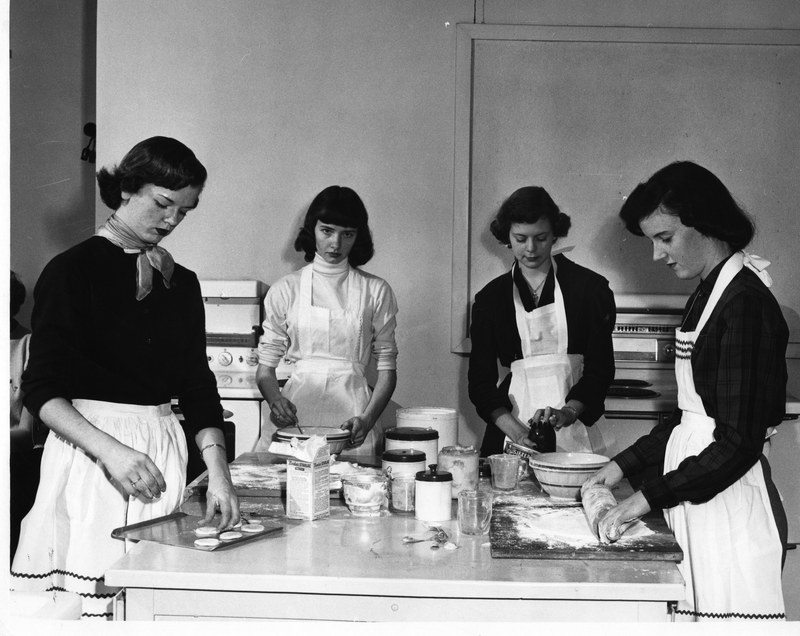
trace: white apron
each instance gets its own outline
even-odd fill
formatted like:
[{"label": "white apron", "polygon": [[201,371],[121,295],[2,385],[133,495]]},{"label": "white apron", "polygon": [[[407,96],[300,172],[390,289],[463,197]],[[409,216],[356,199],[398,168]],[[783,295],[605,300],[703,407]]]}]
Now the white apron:
[{"label": "white apron", "polygon": [[[708,502],[701,504],[685,502],[663,512],[684,553],[684,561],[678,566],[686,582],[686,600],[678,603],[678,619],[683,620],[766,618],[785,619],[781,580],[782,546],[772,511],[760,461],[756,463],[743,477]],[[742,267],[742,254],[734,254],[724,266],[696,328],[691,332],[676,331],[676,371],[679,407],[682,411],[681,423],[672,431],[666,448],[664,472],[674,471],[686,457],[697,455],[714,441],[715,420],[706,414],[701,397],[696,393],[691,364],[691,356],[695,343],[725,288]]]},{"label": "white apron", "polygon": [[[516,321],[521,341],[523,359],[512,362],[511,369],[512,376],[509,388],[509,396],[512,406],[512,413],[526,426],[537,409],[552,406],[556,408],[563,407],[569,391],[583,376],[583,356],[579,354],[568,354],[568,327],[563,297],[557,276],[557,266],[555,260],[551,259],[555,284],[553,303],[526,312],[512,275],[512,283]],[[598,433],[577,420],[573,425],[556,430],[557,451],[594,452],[592,442],[596,441],[598,446],[603,445]]]},{"label": "white apron", "polygon": [[104,572],[126,553],[126,542],[110,537],[113,529],[172,513],[181,504],[186,478],[187,448],[185,435],[169,404],[154,406],[132,405],[75,399],[72,405],[93,425],[131,448],[147,454],[161,471],[167,483],[167,490],[155,500],[128,496],[118,484],[112,483],[95,459],[52,432],[47,436],[42,457],[40,482],[34,505],[22,523],[20,541],[12,564],[11,589],[27,591],[64,590],[80,594],[82,601],[82,618],[110,619],[112,598],[120,589],[104,585]]},{"label": "white apron", "polygon": [[[292,374],[281,393],[296,405],[299,426],[317,426],[338,428],[351,417],[362,414],[369,402],[371,394],[366,378],[364,366],[361,362],[361,333],[364,323],[360,308],[362,291],[351,268],[347,278],[347,299],[344,310],[332,310],[312,305],[313,265],[308,265],[302,269],[298,301],[298,341],[301,357],[294,365]],[[376,427],[371,430],[362,446],[352,452],[358,454],[373,454],[379,432]]]}]

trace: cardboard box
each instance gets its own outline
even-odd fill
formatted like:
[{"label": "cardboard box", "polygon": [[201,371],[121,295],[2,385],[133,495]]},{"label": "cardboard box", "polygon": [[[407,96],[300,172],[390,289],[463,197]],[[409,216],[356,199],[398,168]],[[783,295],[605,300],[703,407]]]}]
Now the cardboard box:
[{"label": "cardboard box", "polygon": [[326,444],[318,452],[313,461],[305,461],[295,458],[287,458],[287,493],[286,516],[295,519],[313,520],[330,516],[330,455]]}]

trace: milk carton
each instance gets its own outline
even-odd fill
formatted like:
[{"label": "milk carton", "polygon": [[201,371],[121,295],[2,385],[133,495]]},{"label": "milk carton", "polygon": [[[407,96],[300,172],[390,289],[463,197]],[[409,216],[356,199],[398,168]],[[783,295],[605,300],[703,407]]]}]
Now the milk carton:
[{"label": "milk carton", "polygon": [[327,442],[316,448],[312,448],[314,455],[287,457],[287,492],[286,517],[296,519],[313,520],[330,516],[330,457]]}]

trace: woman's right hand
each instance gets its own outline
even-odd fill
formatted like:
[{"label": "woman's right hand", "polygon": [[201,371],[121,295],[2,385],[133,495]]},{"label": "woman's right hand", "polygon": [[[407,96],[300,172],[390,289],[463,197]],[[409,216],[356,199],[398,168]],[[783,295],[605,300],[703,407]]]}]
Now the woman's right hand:
[{"label": "woman's right hand", "polygon": [[584,482],[581,489],[582,495],[588,487],[597,484],[604,485],[610,488],[618,483],[624,476],[621,468],[615,461],[611,460],[602,468]]},{"label": "woman's right hand", "polygon": [[162,473],[149,456],[115,440],[108,438],[113,441],[98,460],[102,467],[112,479],[122,487],[126,494],[136,497],[142,496],[147,499],[158,498],[166,489],[167,485]]},{"label": "woman's right hand", "polygon": [[270,420],[280,428],[297,425],[298,421],[296,414],[297,410],[296,406],[288,399],[281,395],[275,398],[270,405]]}]

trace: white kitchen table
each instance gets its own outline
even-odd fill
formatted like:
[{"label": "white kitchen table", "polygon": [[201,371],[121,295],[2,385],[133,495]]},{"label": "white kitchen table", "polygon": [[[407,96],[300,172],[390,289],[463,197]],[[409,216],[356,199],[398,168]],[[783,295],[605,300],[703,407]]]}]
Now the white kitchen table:
[{"label": "white kitchen table", "polygon": [[[285,530],[223,551],[207,552],[141,541],[106,572],[106,584],[125,588],[125,620],[200,619],[319,619],[352,621],[670,621],[672,604],[684,595],[684,583],[675,563],[670,561],[509,559],[491,558],[488,535],[477,537],[459,535],[456,521],[441,523],[459,549],[431,549],[432,542],[402,543],[403,536],[432,537],[425,524],[408,515],[383,511],[380,517],[364,518],[352,516],[343,503],[333,500],[330,518],[313,521],[281,520]],[[280,498],[242,498],[243,506],[259,502],[282,511]],[[196,497],[184,504],[184,512],[201,514],[201,505]]]}]

